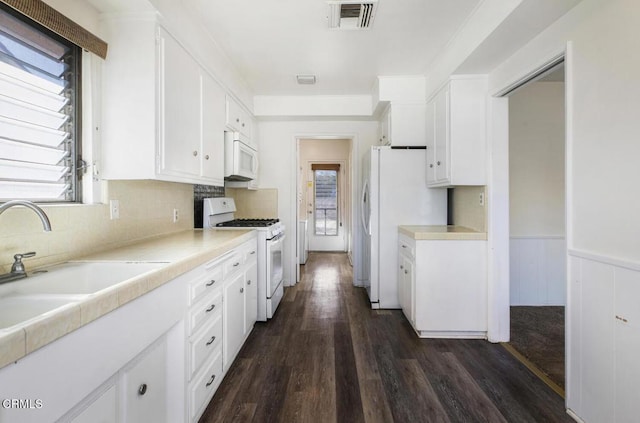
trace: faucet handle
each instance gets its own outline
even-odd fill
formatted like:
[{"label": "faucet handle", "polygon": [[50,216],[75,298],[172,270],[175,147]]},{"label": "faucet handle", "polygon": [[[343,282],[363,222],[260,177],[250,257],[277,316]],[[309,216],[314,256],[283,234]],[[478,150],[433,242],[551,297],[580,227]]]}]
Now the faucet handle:
[{"label": "faucet handle", "polygon": [[22,274],[26,273],[24,265],[22,262],[23,257],[24,258],[28,258],[36,256],[36,252],[29,252],[25,253],[19,253],[14,255],[14,262],[11,269],[11,273],[18,273]]}]

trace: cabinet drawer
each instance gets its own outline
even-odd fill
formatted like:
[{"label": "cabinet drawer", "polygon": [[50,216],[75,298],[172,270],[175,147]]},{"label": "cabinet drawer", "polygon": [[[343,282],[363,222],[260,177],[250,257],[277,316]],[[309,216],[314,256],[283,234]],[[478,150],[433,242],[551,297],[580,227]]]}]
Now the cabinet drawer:
[{"label": "cabinet drawer", "polygon": [[203,298],[207,294],[221,288],[223,276],[223,266],[221,262],[211,269],[207,271],[205,275],[197,279],[190,284],[189,305],[196,303],[199,299]]},{"label": "cabinet drawer", "polygon": [[244,263],[249,263],[253,262],[257,260],[257,246],[254,244],[243,249],[244,259]]},{"label": "cabinet drawer", "polygon": [[415,248],[412,244],[401,239],[399,242],[398,246],[400,254],[401,254],[410,258],[415,258]]},{"label": "cabinet drawer", "polygon": [[244,255],[240,252],[234,252],[234,254],[227,260],[223,263],[224,269],[224,277],[227,277],[241,268],[244,261]]},{"label": "cabinet drawer", "polygon": [[204,329],[197,334],[193,336],[189,343],[190,357],[191,361],[189,379],[197,372],[207,357],[208,357],[221,346],[222,334],[222,317],[219,312],[211,324],[207,325]]},{"label": "cabinet drawer", "polygon": [[204,299],[190,309],[190,319],[189,334],[193,334],[199,326],[200,327],[208,319],[212,319],[219,314],[222,307],[222,291],[220,290],[212,295]]},{"label": "cabinet drawer", "polygon": [[197,421],[203,409],[215,392],[222,378],[222,356],[221,351],[218,351],[209,365],[204,368],[202,372],[197,375],[190,385],[190,395],[191,421]]}]

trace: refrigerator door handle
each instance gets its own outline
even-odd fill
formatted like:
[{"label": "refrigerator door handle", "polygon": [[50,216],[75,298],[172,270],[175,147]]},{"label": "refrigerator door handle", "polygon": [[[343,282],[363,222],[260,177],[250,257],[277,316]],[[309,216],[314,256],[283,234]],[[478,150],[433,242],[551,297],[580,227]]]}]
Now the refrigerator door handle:
[{"label": "refrigerator door handle", "polygon": [[368,205],[366,199],[367,201],[368,185],[369,185],[368,180],[365,180],[363,186],[361,197],[361,219],[364,230],[367,235],[371,235],[370,228],[368,224],[367,226],[365,212],[366,214],[366,208]]}]

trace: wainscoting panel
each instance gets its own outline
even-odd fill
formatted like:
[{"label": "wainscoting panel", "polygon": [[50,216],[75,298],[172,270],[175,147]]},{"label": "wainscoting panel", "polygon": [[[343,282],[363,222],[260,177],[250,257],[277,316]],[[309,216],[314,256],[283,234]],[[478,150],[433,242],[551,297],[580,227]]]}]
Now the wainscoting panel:
[{"label": "wainscoting panel", "polygon": [[554,305],[565,305],[566,299],[566,243],[564,238],[558,237],[511,237],[510,242],[510,291],[511,305],[527,305],[531,306]]},{"label": "wainscoting panel", "polygon": [[640,362],[637,357],[640,346],[640,310],[638,303],[640,296],[640,263],[629,262],[581,251],[569,250],[569,267],[570,285],[567,309],[567,406],[570,413],[585,422],[637,422],[640,397],[637,383],[640,378]]}]

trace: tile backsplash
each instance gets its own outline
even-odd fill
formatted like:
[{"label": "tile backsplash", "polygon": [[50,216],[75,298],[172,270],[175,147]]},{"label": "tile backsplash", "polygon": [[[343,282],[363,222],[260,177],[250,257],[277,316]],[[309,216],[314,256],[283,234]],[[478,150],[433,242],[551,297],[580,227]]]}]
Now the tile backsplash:
[{"label": "tile backsplash", "polygon": [[237,210],[235,214],[235,218],[274,218],[278,217],[278,189],[266,189],[250,190],[238,188],[228,188],[226,191],[226,196],[234,198]]},{"label": "tile backsplash", "polygon": [[[110,220],[109,204],[81,205],[42,205],[52,224],[52,232],[43,232],[41,222],[32,211],[21,207],[9,209],[0,216],[0,266],[4,274],[10,270],[14,254],[31,251],[35,251],[38,256],[25,260],[27,269],[61,262],[99,251],[113,248],[143,239],[193,228],[194,205],[193,198],[194,194],[193,185],[156,181],[107,181],[106,187],[105,201],[118,200],[120,207],[120,219]],[[178,222],[173,222],[173,210],[178,209]]]},{"label": "tile backsplash", "polygon": [[203,199],[208,198],[225,197],[225,188],[223,187],[203,185],[194,185],[193,189],[194,193],[194,228],[203,228]]}]

